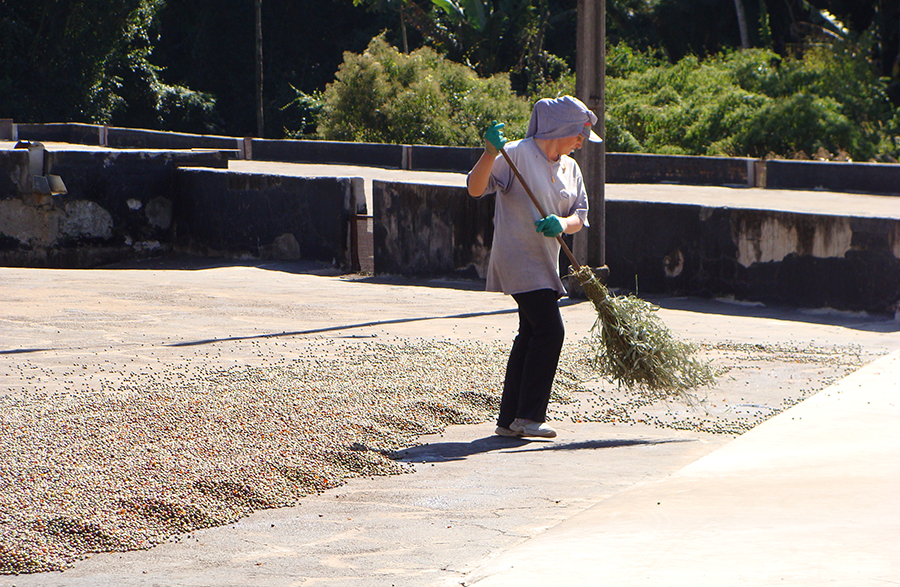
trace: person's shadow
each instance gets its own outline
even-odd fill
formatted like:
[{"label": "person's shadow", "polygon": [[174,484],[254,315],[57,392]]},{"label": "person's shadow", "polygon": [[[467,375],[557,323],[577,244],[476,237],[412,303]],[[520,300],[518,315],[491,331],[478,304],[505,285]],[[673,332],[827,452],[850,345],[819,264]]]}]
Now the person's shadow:
[{"label": "person's shadow", "polygon": [[508,453],[514,453],[536,451],[560,451],[609,449],[643,445],[651,445],[675,442],[691,442],[691,439],[619,439],[567,442],[551,441],[549,439],[489,436],[468,442],[445,442],[424,444],[395,451],[389,456],[396,461],[415,463],[444,462],[462,460],[472,455],[494,451],[502,451]]}]

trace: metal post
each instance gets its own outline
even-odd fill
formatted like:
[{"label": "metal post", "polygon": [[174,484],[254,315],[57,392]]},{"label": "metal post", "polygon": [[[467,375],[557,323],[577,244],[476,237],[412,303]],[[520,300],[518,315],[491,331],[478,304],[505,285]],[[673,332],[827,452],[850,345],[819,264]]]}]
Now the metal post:
[{"label": "metal post", "polygon": [[256,91],[257,121],[257,136],[264,139],[264,121],[263,98],[263,57],[262,34],[262,17],[261,12],[262,0],[255,0],[256,30]]},{"label": "metal post", "polygon": [[[586,104],[599,118],[595,130],[601,137],[605,137],[605,0],[578,0],[577,12],[576,65],[576,97]],[[575,234],[574,253],[580,263],[593,267],[605,265],[605,142],[598,144],[585,141],[577,159],[582,170],[590,204],[589,220],[590,228]]]}]

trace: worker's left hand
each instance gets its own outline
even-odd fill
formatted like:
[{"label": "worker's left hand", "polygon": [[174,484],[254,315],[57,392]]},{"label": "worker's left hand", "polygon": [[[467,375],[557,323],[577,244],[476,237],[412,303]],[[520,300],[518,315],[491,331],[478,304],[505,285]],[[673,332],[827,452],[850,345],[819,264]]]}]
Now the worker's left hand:
[{"label": "worker's left hand", "polygon": [[541,232],[545,236],[554,238],[560,235],[565,229],[564,223],[565,221],[559,217],[551,214],[544,218],[535,222],[536,232]]},{"label": "worker's left hand", "polygon": [[496,156],[508,141],[507,140],[503,133],[504,123],[499,123],[495,121],[492,125],[485,133],[484,137],[486,150],[492,155]]}]

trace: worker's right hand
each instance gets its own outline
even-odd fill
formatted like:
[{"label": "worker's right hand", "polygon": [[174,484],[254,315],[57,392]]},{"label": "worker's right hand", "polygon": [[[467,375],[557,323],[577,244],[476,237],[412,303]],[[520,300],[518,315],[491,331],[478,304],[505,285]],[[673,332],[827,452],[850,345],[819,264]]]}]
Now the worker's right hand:
[{"label": "worker's right hand", "polygon": [[535,222],[536,232],[542,233],[548,237],[554,238],[560,235],[567,228],[567,224],[565,220],[555,215],[551,214],[544,218]]},{"label": "worker's right hand", "polygon": [[494,122],[490,128],[486,131],[484,136],[485,142],[485,150],[494,155],[498,155],[500,151],[506,143],[508,141],[503,134],[504,123]]}]

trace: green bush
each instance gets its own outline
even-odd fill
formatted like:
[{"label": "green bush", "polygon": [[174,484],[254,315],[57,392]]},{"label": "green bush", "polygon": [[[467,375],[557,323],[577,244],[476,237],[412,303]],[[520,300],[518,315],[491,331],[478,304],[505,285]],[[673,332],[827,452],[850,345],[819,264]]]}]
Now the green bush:
[{"label": "green bush", "polygon": [[[900,155],[900,114],[888,101],[884,80],[877,78],[865,55],[864,39],[854,44],[848,41],[809,48],[803,56],[783,58],[766,49],[752,49],[725,53],[701,60],[691,55],[672,65],[653,53],[642,53],[622,44],[610,46],[607,56],[606,113],[606,151],[726,156],[790,156],[800,151],[814,155],[820,147],[834,153],[845,151],[857,160],[889,159]],[[514,96],[506,74],[480,79],[470,68],[452,62],[427,47],[404,55],[376,36],[362,54],[346,53],[335,80],[321,95],[301,95],[288,106],[301,108],[305,128],[288,135],[333,140],[469,146],[481,145],[481,132],[492,120],[506,121],[508,138],[524,137],[531,106],[536,99],[575,93],[575,75],[564,75],[527,98]]]},{"label": "green bush", "polygon": [[821,147],[833,152],[844,148],[859,152],[859,132],[846,116],[842,114],[840,106],[834,99],[818,97],[811,94],[797,93],[785,98],[771,99],[759,108],[742,131],[740,140],[749,155],[763,155],[770,152],[782,154],[802,152],[813,154]]},{"label": "green bush", "polygon": [[318,135],[329,140],[415,144],[470,146],[482,145],[482,131],[494,120],[505,121],[508,138],[521,138],[524,134],[530,113],[530,103],[512,94],[508,75],[495,75],[489,78],[479,78],[470,68],[449,61],[426,46],[407,55],[388,45],[382,37],[375,37],[363,54],[345,53],[335,81],[326,88],[318,121]]},{"label": "green bush", "polygon": [[[763,156],[771,152],[784,156],[799,152],[814,153],[821,147],[831,152],[846,151],[855,159],[868,159],[880,154],[896,154],[896,140],[890,136],[892,111],[883,80],[877,78],[871,65],[865,58],[866,51],[846,41],[833,45],[812,47],[801,57],[783,59],[769,50],[755,49],[726,53],[701,61],[690,55],[674,65],[639,57],[634,51],[612,48],[615,65],[607,79],[607,118],[621,127],[614,138],[630,133],[642,152],[705,155]],[[608,149],[614,151],[624,146],[609,140]],[[635,151],[634,143],[621,150]]]}]

